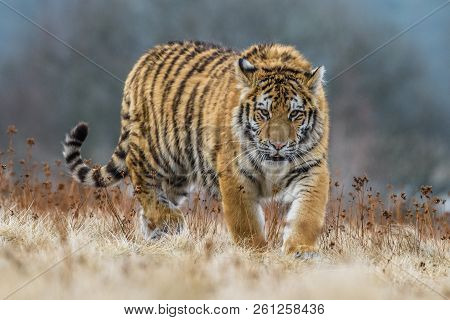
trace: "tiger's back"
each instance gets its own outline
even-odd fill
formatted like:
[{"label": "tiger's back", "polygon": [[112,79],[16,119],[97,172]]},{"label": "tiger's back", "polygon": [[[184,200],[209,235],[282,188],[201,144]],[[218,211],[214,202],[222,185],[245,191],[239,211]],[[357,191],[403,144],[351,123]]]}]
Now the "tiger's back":
[{"label": "tiger's back", "polygon": [[126,124],[130,131],[130,165],[140,168],[141,172],[149,172],[176,182],[176,184],[196,182],[217,194],[216,154],[219,146],[222,122],[227,106],[237,102],[233,95],[236,85],[234,74],[235,62],[238,56],[232,51],[213,45],[197,42],[183,42],[181,43],[172,43],[152,49],[139,61],[126,82],[125,96],[129,95],[130,107],[122,116],[129,119]]}]

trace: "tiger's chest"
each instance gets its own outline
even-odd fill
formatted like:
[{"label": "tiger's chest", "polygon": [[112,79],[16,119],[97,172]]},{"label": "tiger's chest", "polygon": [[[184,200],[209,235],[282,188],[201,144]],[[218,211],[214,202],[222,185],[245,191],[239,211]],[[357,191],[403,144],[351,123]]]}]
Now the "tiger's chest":
[{"label": "tiger's chest", "polygon": [[267,166],[263,167],[262,173],[260,179],[260,197],[265,200],[271,200],[284,201],[285,196],[287,191],[286,184],[286,177],[290,170],[289,166],[278,165],[276,166]]}]

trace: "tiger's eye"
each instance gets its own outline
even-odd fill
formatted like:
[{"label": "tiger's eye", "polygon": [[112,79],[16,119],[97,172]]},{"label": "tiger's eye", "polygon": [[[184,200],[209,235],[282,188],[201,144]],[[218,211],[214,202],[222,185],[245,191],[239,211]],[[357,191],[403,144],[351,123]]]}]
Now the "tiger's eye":
[{"label": "tiger's eye", "polygon": [[300,111],[299,110],[295,110],[291,112],[289,116],[290,119],[294,119],[296,117],[300,114]]},{"label": "tiger's eye", "polygon": [[268,118],[270,114],[269,111],[265,110],[266,109],[261,109],[260,111],[263,116],[267,118]]}]

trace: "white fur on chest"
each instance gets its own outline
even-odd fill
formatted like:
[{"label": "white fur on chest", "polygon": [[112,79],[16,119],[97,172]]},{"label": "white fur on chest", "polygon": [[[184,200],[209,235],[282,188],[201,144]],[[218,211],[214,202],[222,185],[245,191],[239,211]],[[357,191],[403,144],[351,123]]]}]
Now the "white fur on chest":
[{"label": "white fur on chest", "polygon": [[285,178],[290,169],[290,165],[267,165],[263,167],[263,171],[264,175],[262,179],[260,184],[262,196],[263,200],[272,200],[283,201],[285,196],[284,184],[286,183]]},{"label": "white fur on chest", "polygon": [[300,200],[303,194],[305,194],[301,191],[305,189],[304,183],[308,184],[310,182],[309,179],[302,180],[302,183],[291,183],[286,189],[286,177],[291,168],[288,164],[284,166],[274,167],[276,166],[267,167],[263,169],[264,177],[261,182],[261,197],[260,199],[262,203],[267,203],[271,201],[275,201],[287,204],[291,204],[296,200]]}]

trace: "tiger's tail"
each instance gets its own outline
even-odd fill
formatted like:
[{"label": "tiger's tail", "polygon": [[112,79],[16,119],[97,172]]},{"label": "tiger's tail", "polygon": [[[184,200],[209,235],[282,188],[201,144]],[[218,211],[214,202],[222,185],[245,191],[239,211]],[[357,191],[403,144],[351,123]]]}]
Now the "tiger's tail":
[{"label": "tiger's tail", "polygon": [[97,187],[107,187],[115,184],[127,176],[127,169],[125,160],[128,150],[128,137],[129,131],[122,128],[122,132],[119,141],[111,158],[106,165],[97,168],[88,166],[83,160],[81,156],[81,147],[88,134],[88,125],[83,122],[79,122],[66,136],[63,145],[63,154],[67,165],[73,178],[82,184]]}]

